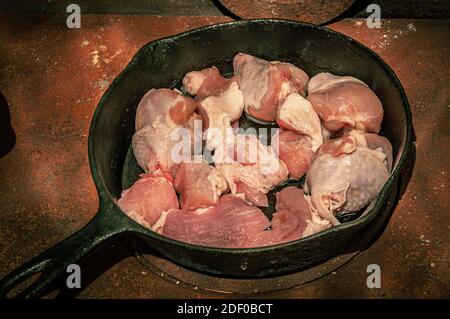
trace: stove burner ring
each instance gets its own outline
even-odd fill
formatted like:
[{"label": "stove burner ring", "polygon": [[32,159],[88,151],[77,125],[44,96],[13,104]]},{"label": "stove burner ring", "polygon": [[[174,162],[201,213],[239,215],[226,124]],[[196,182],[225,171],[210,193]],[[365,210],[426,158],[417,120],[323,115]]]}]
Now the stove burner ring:
[{"label": "stove burner ring", "polygon": [[240,295],[251,294],[259,294],[273,292],[295,288],[299,288],[303,285],[319,279],[339,269],[348,263],[359,254],[359,251],[336,257],[318,266],[297,273],[269,278],[253,279],[242,279],[226,278],[204,274],[185,268],[150,250],[149,246],[143,241],[136,238],[129,241],[133,248],[137,259],[140,264],[165,280],[188,289],[224,294],[236,294]]}]

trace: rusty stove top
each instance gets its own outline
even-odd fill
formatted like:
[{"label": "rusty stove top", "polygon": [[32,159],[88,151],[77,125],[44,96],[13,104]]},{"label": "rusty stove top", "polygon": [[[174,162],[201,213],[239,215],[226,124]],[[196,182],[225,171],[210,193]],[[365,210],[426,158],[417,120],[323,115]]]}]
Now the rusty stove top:
[{"label": "rusty stove top", "polygon": [[[81,30],[71,30],[66,27],[65,18],[57,16],[1,14],[0,19],[0,92],[7,102],[16,139],[12,151],[0,158],[0,277],[27,260],[60,241],[86,224],[95,213],[98,205],[97,195],[89,170],[87,148],[88,128],[97,103],[112,80],[118,75],[138,49],[149,41],[201,26],[231,20],[225,16],[185,17],[83,15]],[[346,261],[341,267],[318,279],[293,288],[281,278],[270,283],[254,281],[231,282],[191,273],[156,256],[151,256],[147,266],[131,252],[127,240],[114,240],[81,262],[93,272],[85,280],[91,284],[76,295],[81,298],[172,298],[272,297],[276,298],[383,297],[450,297],[449,273],[450,231],[449,198],[450,84],[450,22],[443,20],[383,20],[381,29],[369,29],[363,19],[348,19],[328,26],[358,40],[378,53],[394,70],[403,84],[411,105],[416,136],[416,156],[412,177],[383,234],[370,248],[351,258],[342,257]],[[367,289],[367,264],[380,264],[382,271],[382,289]],[[243,295],[232,293],[238,291],[247,293]]]}]

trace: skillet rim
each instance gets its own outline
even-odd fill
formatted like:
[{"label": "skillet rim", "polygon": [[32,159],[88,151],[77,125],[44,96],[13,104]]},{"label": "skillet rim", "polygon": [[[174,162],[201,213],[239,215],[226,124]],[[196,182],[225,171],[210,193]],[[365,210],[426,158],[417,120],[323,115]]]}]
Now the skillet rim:
[{"label": "skillet rim", "polygon": [[[412,116],[409,103],[404,89],[394,71],[379,55],[369,48],[356,40],[344,34],[325,27],[303,22],[284,19],[272,19],[262,18],[227,22],[209,25],[154,40],[147,43],[138,50],[124,69],[118,74],[100,99],[94,112],[89,129],[88,146],[88,155],[91,172],[99,197],[99,207],[106,206],[107,202],[111,202],[115,210],[131,221],[130,227],[127,231],[150,237],[186,249],[201,251],[209,253],[217,253],[242,254],[262,253],[276,249],[284,248],[307,242],[334,232],[341,232],[360,224],[368,224],[380,213],[381,207],[385,204],[394,184],[405,164],[409,150],[413,142],[412,125]],[[292,241],[268,246],[249,248],[223,248],[206,246],[184,242],[163,236],[142,226],[124,213],[117,205],[117,200],[106,187],[98,168],[98,164],[94,154],[94,138],[101,113],[112,91],[133,66],[138,63],[142,55],[155,45],[166,42],[171,43],[188,36],[205,31],[222,28],[229,26],[240,26],[249,24],[265,25],[264,24],[294,25],[303,27],[307,29],[315,29],[341,39],[368,52],[373,59],[387,74],[400,94],[402,102],[402,110],[405,116],[405,135],[404,142],[399,145],[400,157],[396,154],[398,161],[377,197],[373,199],[362,215],[355,220],[337,225],[313,235]]]}]

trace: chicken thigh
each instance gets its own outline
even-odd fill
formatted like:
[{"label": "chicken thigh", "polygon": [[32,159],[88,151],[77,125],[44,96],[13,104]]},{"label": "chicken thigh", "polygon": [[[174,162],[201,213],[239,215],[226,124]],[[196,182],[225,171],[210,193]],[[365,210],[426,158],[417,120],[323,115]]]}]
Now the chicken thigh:
[{"label": "chicken thigh", "polygon": [[177,130],[192,122],[191,120],[195,115],[194,111],[196,106],[195,102],[191,98],[184,96],[179,92],[175,90],[163,89],[152,89],[143,98],[139,104],[137,110],[135,124],[137,130],[133,136],[132,141],[132,146],[135,157],[139,165],[147,172],[154,172],[160,169],[174,174],[174,160],[172,154],[174,147],[179,141],[172,138],[172,134],[176,134]]},{"label": "chicken thigh", "polygon": [[[335,215],[359,210],[375,198],[389,177],[390,167],[389,160],[393,154],[387,154],[392,151],[390,147],[379,145],[370,137],[373,143],[369,144],[363,131],[353,130],[340,138],[326,141],[322,147],[307,173],[306,178],[306,189],[311,195],[311,203],[321,216],[336,225],[340,224]],[[378,141],[388,142],[387,139],[379,139]]]},{"label": "chicken thigh", "polygon": [[173,210],[169,211],[164,221],[162,228],[162,234],[168,237],[185,242],[212,247],[240,248],[251,247],[254,242],[254,238],[270,226],[270,222],[260,209],[249,204],[244,200],[237,196],[228,194],[220,197],[218,205],[205,210],[188,211],[186,210]]},{"label": "chicken thigh", "polygon": [[228,188],[227,182],[220,172],[213,166],[205,162],[200,163],[182,163],[178,166],[174,184],[176,191],[181,194],[180,199],[181,208],[189,210],[195,210],[199,208],[203,208],[215,205],[218,201],[221,194],[225,192]]},{"label": "chicken thigh", "polygon": [[148,125],[151,125],[158,121],[162,123],[166,123],[170,125],[182,125],[187,121],[196,108],[196,102],[191,98],[183,95],[177,90],[172,90],[165,88],[159,89],[152,89],[144,95],[137,107],[135,121],[135,129],[137,131]]},{"label": "chicken thigh", "polygon": [[268,202],[266,194],[275,186],[287,180],[288,172],[286,165],[280,160],[271,146],[267,146],[261,143],[257,136],[248,134],[237,134],[233,143],[217,149],[213,158],[216,168],[220,171],[227,181],[230,189],[233,194],[240,193],[244,193],[247,200],[257,206],[268,206]]},{"label": "chicken thigh", "polygon": [[227,89],[229,85],[233,80],[233,78],[226,78],[222,76],[217,68],[214,66],[212,67],[203,69],[199,71],[192,71],[186,74],[182,81],[184,89],[191,95],[196,97],[198,99],[202,99],[208,96],[216,96],[221,94]]},{"label": "chicken thigh", "polygon": [[224,143],[225,143],[228,135],[232,135],[232,128],[231,123],[239,119],[242,114],[244,106],[244,99],[236,81],[232,81],[226,90],[217,96],[209,96],[200,101],[199,100],[198,109],[203,119],[203,128],[205,129],[206,149],[213,150]]},{"label": "chicken thigh", "polygon": [[233,62],[234,72],[244,96],[245,108],[245,112],[257,119],[271,122],[275,121],[277,109],[279,104],[285,97],[291,93],[298,93],[304,96],[309,78],[306,73],[292,64],[275,61],[271,62],[246,54],[240,53],[234,57]]},{"label": "chicken thigh", "polygon": [[149,227],[153,226],[160,217],[163,212],[171,209],[175,209],[179,208],[178,199],[174,189],[171,176],[167,175],[155,176],[151,174],[142,174],[132,187],[123,191],[121,197],[118,201],[118,206],[129,216],[144,226]]},{"label": "chicken thigh", "polygon": [[306,135],[310,137],[311,147],[312,151],[316,152],[318,148],[322,145],[323,139],[321,127],[321,123],[319,117],[313,108],[310,102],[298,93],[293,93],[288,95],[278,108],[276,120],[279,126],[282,128],[290,130],[300,134]]},{"label": "chicken thigh", "polygon": [[315,154],[312,147],[311,138],[306,135],[301,135],[291,131],[279,129],[272,139],[272,145],[277,153],[281,161],[285,162],[291,178],[298,179],[304,175],[310,166],[313,160]]},{"label": "chicken thigh", "polygon": [[378,133],[380,129],[383,116],[383,110],[381,102],[372,90],[363,82],[353,77],[347,76],[338,76],[328,73],[319,73],[310,80],[308,84],[308,99],[311,103],[314,109],[323,121],[326,128],[333,132],[347,128],[353,128]]}]

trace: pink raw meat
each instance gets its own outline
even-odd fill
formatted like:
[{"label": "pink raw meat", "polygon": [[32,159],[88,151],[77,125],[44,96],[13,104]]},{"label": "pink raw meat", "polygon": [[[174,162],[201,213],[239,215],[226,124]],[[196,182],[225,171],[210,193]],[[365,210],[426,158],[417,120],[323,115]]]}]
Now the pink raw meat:
[{"label": "pink raw meat", "polygon": [[191,98],[183,95],[178,91],[165,88],[159,89],[152,89],[145,94],[138,105],[136,112],[135,124],[136,132],[145,126],[153,124],[160,116],[165,122],[172,121],[176,124],[181,125],[187,121],[196,108],[196,102]]},{"label": "pink raw meat", "polygon": [[162,212],[167,210],[179,208],[178,199],[171,181],[171,176],[154,176],[150,174],[142,174],[140,177],[132,187],[123,191],[121,197],[118,201],[118,205],[125,213],[142,224],[152,226],[159,218]]},{"label": "pink raw meat", "polygon": [[311,79],[308,85],[308,99],[311,103],[314,109],[319,115],[327,129],[334,132],[346,128],[354,128],[377,133],[380,129],[383,116],[383,110],[381,102],[372,90],[363,82],[353,77],[347,76],[338,76],[328,73],[320,73]]},{"label": "pink raw meat", "polygon": [[260,233],[256,236],[251,244],[253,246],[268,246],[299,239],[303,237],[308,226],[307,220],[312,224],[312,217],[309,204],[305,199],[304,194],[302,189],[292,186],[290,186],[283,189],[276,194],[276,211],[273,215],[271,223],[271,229]]},{"label": "pink raw meat", "polygon": [[[314,153],[312,149],[311,138],[306,135],[302,135],[286,130],[280,130],[272,137],[272,145],[277,145],[278,143],[278,155],[281,161],[285,163],[289,171],[290,176],[295,179],[298,179],[304,175],[312,163],[314,157]],[[274,147],[275,151],[277,147]]]},{"label": "pink raw meat", "polygon": [[203,208],[215,205],[218,201],[221,194],[226,191],[228,187],[225,179],[215,167],[206,163],[181,163],[178,167],[174,182],[175,188],[181,195],[180,198],[180,203],[182,208],[188,210],[194,210],[199,208]]},{"label": "pink raw meat", "polygon": [[205,211],[195,212],[183,210],[174,210],[169,212],[166,217],[162,230],[162,234],[173,239],[195,244],[212,247],[240,248],[247,247],[259,233],[270,226],[270,222],[260,209],[250,205],[245,200],[233,195],[223,195],[220,199],[218,205]]},{"label": "pink raw meat", "polygon": [[241,193],[245,195],[245,199],[249,202],[256,206],[263,207],[269,207],[268,200],[266,193],[254,189],[250,187],[250,186],[243,182],[237,181],[236,184],[236,193]]},{"label": "pink raw meat", "polygon": [[298,93],[304,96],[309,78],[306,73],[292,64],[275,61],[270,62],[247,54],[239,53],[234,57],[233,61],[234,73],[238,80],[239,86],[244,95],[245,107],[245,112],[258,120],[274,122],[278,106],[285,97],[291,93]]},{"label": "pink raw meat", "polygon": [[232,80],[232,78],[228,79],[222,76],[217,68],[214,66],[212,67],[203,69],[199,71],[192,71],[186,74],[182,81],[184,87],[186,92],[194,96],[195,95],[197,99],[202,99],[206,97],[211,95],[215,96],[219,95],[225,91],[228,87]]}]

